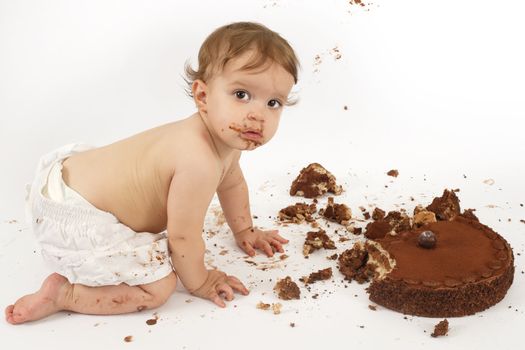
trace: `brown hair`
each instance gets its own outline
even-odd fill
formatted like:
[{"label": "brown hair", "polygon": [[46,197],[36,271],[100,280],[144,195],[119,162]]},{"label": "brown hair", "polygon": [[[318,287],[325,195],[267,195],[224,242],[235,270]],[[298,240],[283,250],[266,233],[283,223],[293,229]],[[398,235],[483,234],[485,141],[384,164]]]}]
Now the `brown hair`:
[{"label": "brown hair", "polygon": [[230,60],[239,56],[249,50],[253,49],[257,52],[242,69],[249,70],[258,68],[262,66],[269,60],[270,60],[280,65],[293,76],[295,84],[298,80],[298,69],[300,65],[295,53],[289,43],[277,33],[273,31],[261,24],[250,22],[236,22],[220,27],[210,34],[203,43],[199,51],[198,58],[199,63],[198,70],[194,70],[188,62],[185,65],[185,80],[188,85],[187,93],[192,98],[192,82],[198,79],[206,82],[211,78],[214,72],[218,69],[222,70]]}]

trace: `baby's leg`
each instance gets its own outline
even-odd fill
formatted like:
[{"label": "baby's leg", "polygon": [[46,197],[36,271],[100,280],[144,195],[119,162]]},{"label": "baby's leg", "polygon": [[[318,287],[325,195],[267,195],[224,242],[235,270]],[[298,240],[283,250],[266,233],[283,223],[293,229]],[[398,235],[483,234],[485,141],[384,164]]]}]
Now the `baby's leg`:
[{"label": "baby's leg", "polygon": [[70,284],[65,277],[55,273],[47,277],[39,291],[21,298],[13,305],[8,306],[5,311],[7,323],[17,324],[40,319],[62,310],[67,310],[85,314],[107,315],[128,313],[157,307],[165,303],[174,291],[176,284],[176,277],[173,272],[162,279],[149,284],[134,286],[123,284],[112,286],[90,287],[78,284]]}]

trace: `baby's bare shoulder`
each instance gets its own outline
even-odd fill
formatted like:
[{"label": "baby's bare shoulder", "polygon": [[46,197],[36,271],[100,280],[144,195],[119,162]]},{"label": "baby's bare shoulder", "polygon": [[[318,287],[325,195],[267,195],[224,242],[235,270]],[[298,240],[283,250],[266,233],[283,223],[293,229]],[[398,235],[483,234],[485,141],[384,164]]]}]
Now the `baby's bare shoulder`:
[{"label": "baby's bare shoulder", "polygon": [[214,151],[200,130],[192,127],[191,122],[188,122],[177,125],[164,135],[165,140],[159,143],[159,145],[152,156],[160,163],[162,168],[166,169],[173,176],[189,173],[196,178],[208,177],[213,178],[220,176],[220,164]]}]

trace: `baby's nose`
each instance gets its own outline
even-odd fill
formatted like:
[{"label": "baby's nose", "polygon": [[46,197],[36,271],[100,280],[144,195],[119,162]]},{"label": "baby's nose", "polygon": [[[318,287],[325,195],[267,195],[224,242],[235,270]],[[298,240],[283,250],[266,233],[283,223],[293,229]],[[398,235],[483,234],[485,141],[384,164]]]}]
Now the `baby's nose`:
[{"label": "baby's nose", "polygon": [[262,113],[254,112],[256,111],[251,111],[250,113],[249,111],[247,118],[251,121],[263,121],[264,119]]}]

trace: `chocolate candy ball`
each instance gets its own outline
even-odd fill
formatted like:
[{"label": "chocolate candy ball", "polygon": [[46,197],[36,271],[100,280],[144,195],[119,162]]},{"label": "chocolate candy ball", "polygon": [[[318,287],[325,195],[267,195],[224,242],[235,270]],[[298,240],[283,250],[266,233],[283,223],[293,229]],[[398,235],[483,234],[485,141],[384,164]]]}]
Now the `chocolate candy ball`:
[{"label": "chocolate candy ball", "polygon": [[424,231],[419,235],[418,240],[418,245],[423,248],[430,249],[435,247],[437,241],[436,236],[432,231]]}]

